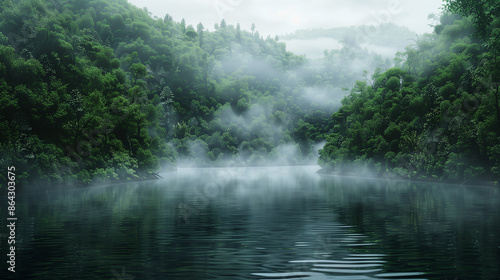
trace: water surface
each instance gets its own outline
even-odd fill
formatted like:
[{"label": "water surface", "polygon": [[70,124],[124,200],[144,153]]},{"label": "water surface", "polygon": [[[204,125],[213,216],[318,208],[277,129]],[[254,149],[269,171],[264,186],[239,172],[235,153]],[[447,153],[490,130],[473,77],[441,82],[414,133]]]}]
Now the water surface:
[{"label": "water surface", "polygon": [[[17,195],[17,245],[16,274],[7,273],[5,245],[7,241],[4,229],[1,241],[3,272],[12,279],[323,279],[500,279],[500,193],[498,189],[487,187],[475,187],[317,175],[318,166],[299,167],[234,168],[218,169],[181,169],[174,173],[164,174],[164,180]],[[0,197],[2,205],[1,218],[6,221],[6,197]]]}]

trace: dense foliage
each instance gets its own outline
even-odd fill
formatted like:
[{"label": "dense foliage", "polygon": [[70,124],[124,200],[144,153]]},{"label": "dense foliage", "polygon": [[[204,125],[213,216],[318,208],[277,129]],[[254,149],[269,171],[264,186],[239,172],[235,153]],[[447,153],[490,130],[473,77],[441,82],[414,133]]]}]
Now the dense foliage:
[{"label": "dense foliage", "polygon": [[276,38],[263,38],[253,26],[249,32],[222,21],[209,33],[201,23],[196,26],[186,25],[185,21],[175,22],[168,13],[164,18],[152,17],[147,10],[134,7],[123,0],[63,1],[8,0],[0,2],[0,33],[0,162],[2,166],[13,165],[18,169],[18,179],[60,184],[74,181],[86,183],[149,178],[156,172],[175,167],[176,163],[191,163],[198,166],[235,164],[251,165],[269,162],[276,164],[295,164],[315,160],[320,143],[324,141],[328,122],[332,114],[340,105],[340,100],[355,80],[362,78],[366,69],[345,66],[370,58],[372,69],[385,63],[379,56],[363,51],[354,54],[346,49],[325,52],[325,58],[313,62],[286,50],[286,46]]},{"label": "dense foliage", "polygon": [[[353,165],[375,168],[379,174],[389,171],[408,177],[466,180],[473,178],[498,179],[500,147],[499,143],[498,70],[498,4],[468,1],[449,1],[448,8],[463,15],[444,14],[432,34],[419,38],[392,62],[364,48],[363,42],[383,46],[391,32],[410,37],[407,29],[388,24],[379,26],[380,34],[365,42],[347,34],[365,30],[366,26],[335,30],[335,36],[342,36],[342,49],[325,51],[323,59],[313,60],[289,52],[279,38],[262,37],[253,25],[248,32],[239,25],[229,25],[223,20],[209,32],[200,22],[197,26],[175,21],[169,14],[159,18],[122,0],[51,0],[3,0],[0,4],[0,166],[16,166],[18,180],[62,185],[72,182],[84,183],[134,180],[152,178],[156,173],[183,164],[202,166],[281,164],[298,164],[316,161],[318,149],[327,138],[328,143],[321,152],[320,164],[327,169],[343,170]],[[367,79],[370,69],[375,69],[372,80]],[[351,94],[341,100],[354,85]]]},{"label": "dense foliage", "polygon": [[331,133],[325,146],[320,152],[320,165],[327,169],[339,172],[358,170],[374,170],[377,175],[396,174],[406,178],[425,179],[433,178],[461,182],[472,180],[498,180],[500,175],[500,134],[499,91],[500,65],[497,54],[500,50],[499,27],[499,1],[448,1],[448,9],[461,14],[446,13],[442,15],[434,33],[425,35],[398,57],[403,67],[375,73],[372,80],[367,82],[357,82],[350,95],[344,98],[342,107],[333,116],[329,126]]}]

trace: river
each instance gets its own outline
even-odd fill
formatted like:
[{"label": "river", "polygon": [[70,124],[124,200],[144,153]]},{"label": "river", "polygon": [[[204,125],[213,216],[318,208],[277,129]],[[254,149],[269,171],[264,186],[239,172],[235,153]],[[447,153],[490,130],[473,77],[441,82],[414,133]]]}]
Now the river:
[{"label": "river", "polygon": [[[319,175],[317,165],[291,167],[180,169],[176,172],[164,174],[162,180],[129,183],[56,191],[46,191],[17,195],[16,200],[16,273],[7,271],[7,230],[1,230],[2,273],[11,279],[114,279],[118,280],[177,279],[484,279],[500,279],[500,190],[496,188]],[[6,223],[6,197],[2,196],[1,218]]]}]

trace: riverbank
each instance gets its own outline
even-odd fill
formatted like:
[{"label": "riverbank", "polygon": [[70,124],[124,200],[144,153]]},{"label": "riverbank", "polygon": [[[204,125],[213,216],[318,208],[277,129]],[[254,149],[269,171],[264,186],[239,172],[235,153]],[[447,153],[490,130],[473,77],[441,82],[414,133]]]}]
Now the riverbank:
[{"label": "riverbank", "polygon": [[359,177],[377,179],[396,180],[409,181],[420,182],[437,183],[458,185],[475,186],[479,186],[498,187],[500,183],[496,181],[492,181],[476,180],[477,181],[470,180],[466,181],[452,180],[448,180],[432,178],[427,178],[405,177],[401,176],[391,172],[386,172],[381,175],[370,173],[361,174],[356,172],[341,172],[325,169],[323,168],[315,172],[321,175],[325,175],[353,177]]},{"label": "riverbank", "polygon": [[[17,185],[18,193],[31,193],[53,191],[69,190],[70,189],[85,188],[102,186],[115,185],[138,182],[144,182],[157,180],[164,179],[159,173],[149,173],[147,174],[143,174],[139,177],[122,179],[98,181],[86,183],[76,180],[63,182],[64,183],[50,183],[38,181],[30,182],[19,182]],[[162,170],[162,174],[177,172],[177,168],[171,168]]]}]

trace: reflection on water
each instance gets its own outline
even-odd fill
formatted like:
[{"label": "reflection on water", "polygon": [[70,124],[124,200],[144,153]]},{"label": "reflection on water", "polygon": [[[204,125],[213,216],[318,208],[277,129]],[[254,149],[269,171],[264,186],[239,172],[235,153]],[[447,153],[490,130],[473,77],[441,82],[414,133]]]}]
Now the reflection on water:
[{"label": "reflection on water", "polygon": [[[16,279],[500,279],[500,195],[498,189],[350,178],[316,175],[317,167],[273,167],[269,168],[181,169],[177,172],[164,175],[164,180],[24,195],[16,197],[18,221],[17,232]],[[7,198],[0,197],[2,210]],[[2,253],[1,262],[6,264],[6,254]],[[6,214],[3,210],[0,217],[5,221]],[[6,244],[5,234],[0,243]]]},{"label": "reflection on water", "polygon": [[500,209],[500,193],[498,188],[461,186],[453,185],[420,183],[400,181],[361,180],[351,177],[347,185],[344,178],[331,177],[320,183],[326,192],[330,205],[335,205],[340,221],[352,225],[357,229],[368,234],[377,241],[378,250],[388,252],[386,270],[424,271],[427,278],[436,279],[500,279]]}]

